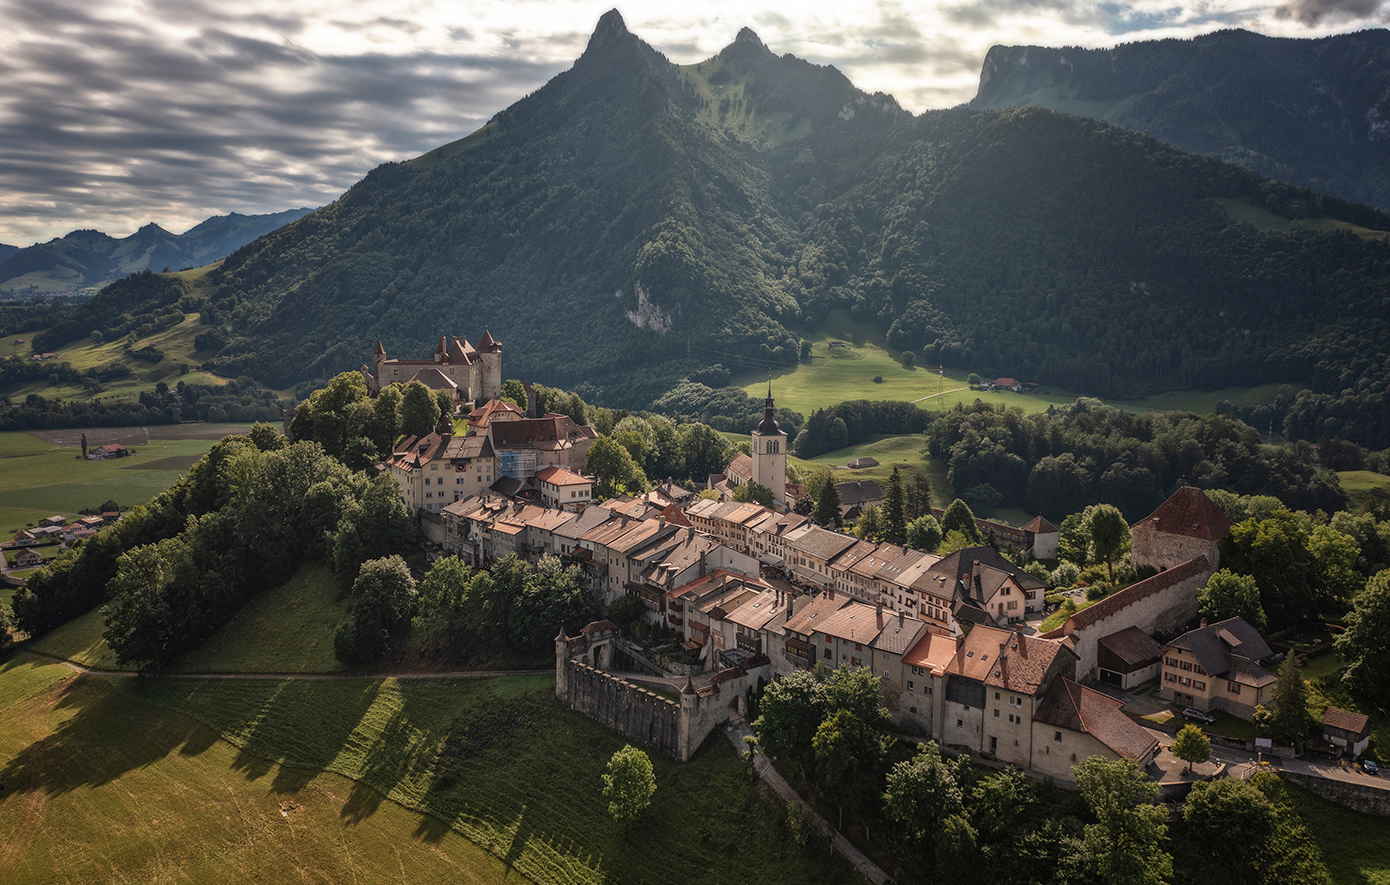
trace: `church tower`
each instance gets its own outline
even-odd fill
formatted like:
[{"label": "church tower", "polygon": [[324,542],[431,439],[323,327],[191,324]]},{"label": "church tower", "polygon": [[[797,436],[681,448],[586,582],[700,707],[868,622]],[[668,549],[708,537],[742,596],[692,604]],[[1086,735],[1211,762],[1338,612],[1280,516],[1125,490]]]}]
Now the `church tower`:
[{"label": "church tower", "polygon": [[787,436],[780,428],[774,416],[775,407],[769,380],[768,394],[765,403],[765,416],[751,436],[752,464],[752,481],[769,489],[778,503],[785,506],[787,502],[786,490]]}]

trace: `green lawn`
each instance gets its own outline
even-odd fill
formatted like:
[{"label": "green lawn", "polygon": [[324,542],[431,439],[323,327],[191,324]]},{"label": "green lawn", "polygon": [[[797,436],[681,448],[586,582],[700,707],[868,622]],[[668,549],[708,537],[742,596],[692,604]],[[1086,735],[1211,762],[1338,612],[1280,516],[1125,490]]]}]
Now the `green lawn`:
[{"label": "green lawn", "polygon": [[[807,337],[812,343],[811,362],[772,368],[773,392],[778,405],[808,416],[816,410],[857,399],[917,402],[921,408],[931,411],[951,408],[958,403],[970,404],[976,400],[1018,407],[1029,413],[1071,405],[1082,394],[1059,388],[1043,387],[1033,394],[1004,391],[971,391],[966,380],[971,370],[954,368],[939,376],[937,365],[904,368],[895,352],[890,351],[883,342],[883,333],[875,324],[855,322],[842,310],[832,312],[819,331]],[[1223,399],[1239,406],[1271,402],[1281,385],[1276,383],[1244,388],[1228,388],[1212,391],[1173,391],[1138,400],[1107,400],[1112,406],[1132,411],[1180,410],[1210,413]],[[766,395],[767,370],[752,370],[736,373],[733,383],[759,401]],[[848,347],[831,347],[831,342],[844,342]],[[872,380],[881,376],[881,384]]]},{"label": "green lawn", "polygon": [[328,673],[340,671],[342,667],[333,654],[333,634],[347,615],[346,599],[340,600],[339,583],[327,564],[316,562],[303,565],[291,580],[254,598],[226,625],[203,644],[175,663],[171,669],[176,672],[208,672]]},{"label": "green lawn", "polygon": [[[6,523],[15,523],[14,532],[46,515],[76,516],[81,509],[93,507],[112,499],[124,508],[145,503],[188,471],[186,465],[212,448],[213,439],[150,439],[148,444],[135,446],[136,455],[104,461],[81,460],[79,448],[54,446],[23,432],[4,432],[0,434],[0,465],[0,518]],[[156,462],[177,457],[163,469],[144,469]],[[157,436],[161,428],[150,431]]]},{"label": "green lawn", "polygon": [[[28,824],[18,854],[30,865],[17,867],[0,848],[0,880],[6,869],[34,870],[54,861],[59,848],[123,834],[118,847],[98,859],[82,849],[63,861],[77,878],[149,880],[149,867],[170,851],[170,881],[244,881],[251,876],[200,877],[228,840],[200,828],[218,823],[251,843],[242,818],[255,795],[274,800],[268,817],[279,826],[278,810],[324,779],[324,770],[352,779],[325,822],[355,847],[360,831],[387,823],[395,801],[407,810],[428,812],[387,856],[436,853],[452,832],[461,834],[528,879],[538,882],[852,882],[855,878],[839,858],[809,857],[790,847],[780,808],[760,798],[744,778],[734,749],[720,732],[686,765],[652,754],[658,787],[652,808],[630,829],[610,820],[599,792],[601,771],[623,739],[554,701],[552,676],[465,680],[346,679],[337,681],[80,679],[34,714],[49,717],[27,729],[0,729],[0,778],[9,788],[0,798],[0,829],[12,831],[19,815],[41,816],[43,825]],[[255,870],[281,862],[267,855],[291,849],[267,837],[259,850],[245,845],[233,855]],[[52,818],[30,798],[75,795],[79,814],[58,802]],[[181,840],[166,842],[150,819],[169,821]],[[326,873],[314,881],[347,881],[348,876]],[[145,809],[145,823],[129,819],[134,809]],[[365,873],[357,881],[384,881],[380,874]]]},{"label": "green lawn", "polygon": [[1390,476],[1369,471],[1361,470],[1359,471],[1341,471],[1337,473],[1343,490],[1348,494],[1353,509],[1357,507],[1372,493],[1390,494]]},{"label": "green lawn", "polygon": [[1351,885],[1390,885],[1390,818],[1362,814],[1322,799],[1308,791],[1290,784],[1285,784],[1290,800],[1317,842],[1334,882]]},{"label": "green lawn", "polygon": [[142,703],[103,679],[75,679],[67,668],[21,661],[0,667],[0,701],[5,724],[0,733],[0,832],[10,835],[0,846],[0,882],[349,882],[358,883],[455,882],[477,885],[526,881],[496,854],[489,854],[434,819],[385,800],[369,788],[342,776],[270,764],[220,739],[212,729],[180,713]]},{"label": "green lawn", "polygon": [[101,637],[105,627],[100,606],[58,627],[30,643],[30,647],[35,651],[65,659],[85,667],[101,670],[113,670],[124,669],[117,665],[115,654]]}]

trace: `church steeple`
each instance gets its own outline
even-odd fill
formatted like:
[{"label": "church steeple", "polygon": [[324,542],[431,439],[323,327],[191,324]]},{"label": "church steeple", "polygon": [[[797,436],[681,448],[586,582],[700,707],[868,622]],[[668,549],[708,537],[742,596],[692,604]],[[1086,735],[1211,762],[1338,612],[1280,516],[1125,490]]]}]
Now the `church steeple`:
[{"label": "church steeple", "polygon": [[765,413],[763,421],[758,425],[757,432],[763,435],[770,435],[780,433],[780,427],[775,418],[775,409],[774,400],[771,389],[771,382],[769,378],[767,396],[765,400]]},{"label": "church steeple", "polygon": [[782,431],[775,417],[775,405],[769,378],[764,417],[752,434],[751,444],[752,462],[752,480],[772,491],[774,497],[780,505],[786,505],[786,449],[787,435]]}]

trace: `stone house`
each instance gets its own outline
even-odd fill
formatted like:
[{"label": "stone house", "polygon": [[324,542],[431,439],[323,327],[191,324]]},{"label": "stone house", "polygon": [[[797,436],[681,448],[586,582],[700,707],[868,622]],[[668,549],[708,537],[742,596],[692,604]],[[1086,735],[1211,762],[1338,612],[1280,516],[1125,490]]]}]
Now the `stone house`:
[{"label": "stone house", "polygon": [[817,589],[825,589],[832,585],[829,563],[857,542],[856,538],[836,532],[829,531],[813,524],[806,524],[786,535],[786,562],[793,581]]},{"label": "stone house", "polygon": [[1154,512],[1131,527],[1131,561],[1136,567],[1149,566],[1160,571],[1173,568],[1201,557],[1205,559],[1213,573],[1220,568],[1219,542],[1230,533],[1231,521],[1201,490],[1194,487],[1181,487]]},{"label": "stone house", "polygon": [[420,437],[408,436],[395,446],[393,454],[378,467],[395,479],[401,498],[412,515],[421,510],[437,514],[450,504],[465,498],[484,494],[494,482],[493,453],[487,436],[470,436],[458,437],[431,433]]},{"label": "stone house", "polygon": [[1154,759],[1159,749],[1159,741],[1122,712],[1123,702],[1064,677],[1055,678],[1041,699],[1033,718],[1032,750],[1029,768],[1057,779],[1071,781],[1071,766],[1095,755],[1110,759],[1130,759],[1142,770]]},{"label": "stone house", "polygon": [[539,485],[541,497],[547,506],[571,510],[579,509],[592,502],[593,481],[565,468],[550,466],[537,471],[535,477]]},{"label": "stone house", "polygon": [[1031,637],[1015,631],[980,624],[960,638],[957,650],[946,671],[946,694],[939,734],[941,742],[984,754],[1021,767],[1032,767],[1035,713],[1048,686],[1058,677],[1075,677],[1076,655],[1063,644]]},{"label": "stone house", "polygon": [[928,628],[921,633],[915,643],[902,657],[901,690],[895,698],[886,698],[886,705],[897,721],[906,727],[921,734],[933,736],[940,735],[945,701],[945,677],[957,649],[957,639]]},{"label": "stone house", "polygon": [[784,631],[785,659],[795,668],[809,669],[822,660],[824,652],[819,650],[814,639],[820,624],[835,612],[851,603],[850,599],[830,593],[826,593],[796,603],[793,611],[789,611]]},{"label": "stone house", "polygon": [[1187,632],[1167,644],[1162,651],[1160,695],[1164,700],[1205,711],[1223,711],[1247,721],[1252,720],[1255,708],[1269,699],[1276,677],[1261,666],[1261,662],[1272,656],[1272,651],[1256,629],[1242,618],[1235,617]]}]

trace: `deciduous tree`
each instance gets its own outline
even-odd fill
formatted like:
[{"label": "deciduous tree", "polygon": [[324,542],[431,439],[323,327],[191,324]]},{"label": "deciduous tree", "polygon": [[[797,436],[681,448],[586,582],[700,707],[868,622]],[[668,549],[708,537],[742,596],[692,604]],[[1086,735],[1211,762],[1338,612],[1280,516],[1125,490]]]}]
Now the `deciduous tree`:
[{"label": "deciduous tree", "polygon": [[1172,752],[1175,757],[1188,763],[1187,771],[1191,772],[1193,765],[1205,762],[1210,758],[1211,752],[1210,740],[1196,725],[1188,724],[1178,731],[1172,744]]},{"label": "deciduous tree", "polygon": [[602,795],[608,802],[608,813],[618,821],[628,823],[637,819],[650,804],[657,787],[652,763],[645,752],[630,745],[626,745],[611,756],[607,767],[607,771],[602,777],[603,784]]},{"label": "deciduous tree", "polygon": [[1261,604],[1259,591],[1254,577],[1247,575],[1238,575],[1224,568],[1211,576],[1207,584],[1198,594],[1199,610],[1202,616],[1213,622],[1222,621],[1234,617],[1241,617],[1258,629],[1263,629],[1266,624],[1265,614]]},{"label": "deciduous tree", "polygon": [[1353,611],[1346,618],[1346,631],[1336,640],[1335,648],[1347,663],[1343,678],[1352,688],[1373,703],[1383,708],[1390,707],[1390,570],[1384,570],[1372,577],[1355,599]]},{"label": "deciduous tree", "polygon": [[1121,885],[1160,885],[1168,880],[1172,871],[1171,859],[1164,847],[1167,840],[1166,811],[1154,803],[1159,789],[1128,759],[1113,761],[1093,756],[1072,768],[1076,783],[1095,822],[1085,827],[1083,839],[1089,871],[1096,881]]}]

